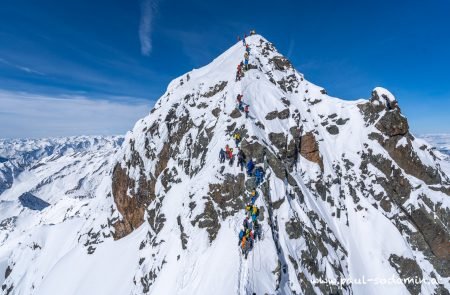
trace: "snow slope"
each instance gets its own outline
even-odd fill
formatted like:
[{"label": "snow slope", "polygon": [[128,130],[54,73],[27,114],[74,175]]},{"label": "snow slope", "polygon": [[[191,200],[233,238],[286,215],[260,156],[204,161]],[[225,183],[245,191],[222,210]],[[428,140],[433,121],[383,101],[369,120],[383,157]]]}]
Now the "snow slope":
[{"label": "snow slope", "polygon": [[[0,213],[0,273],[4,270],[7,276],[1,283],[4,294],[210,294],[361,294],[439,294],[450,290],[447,237],[450,206],[448,195],[449,182],[430,146],[413,136],[394,96],[386,90],[377,86],[369,100],[346,101],[328,95],[324,89],[308,81],[263,37],[257,35],[246,38],[251,49],[249,67],[241,81],[235,81],[236,66],[243,59],[244,49],[240,41],[209,64],[173,80],[148,116],[140,120],[126,136],[121,149],[114,153],[116,146],[70,157],[63,156],[47,167],[41,166],[21,174],[1,196]],[[238,130],[244,138],[239,147],[266,171],[265,181],[257,188],[263,237],[245,260],[239,249],[237,236],[245,215],[244,206],[249,200],[248,191],[255,187],[254,178],[246,176],[236,165],[220,164],[218,160],[219,151],[227,144],[236,147],[232,135]],[[52,205],[39,212],[29,212],[18,204],[17,195],[28,190]],[[382,283],[381,279],[418,277],[424,280],[436,279],[440,284]],[[236,97],[243,93],[243,101],[250,106],[250,118],[236,110]],[[35,189],[48,175],[54,175],[52,184]],[[57,183],[58,171],[67,166],[61,183]],[[349,280],[340,286],[332,283],[343,279]],[[72,187],[84,178],[81,186]]]}]

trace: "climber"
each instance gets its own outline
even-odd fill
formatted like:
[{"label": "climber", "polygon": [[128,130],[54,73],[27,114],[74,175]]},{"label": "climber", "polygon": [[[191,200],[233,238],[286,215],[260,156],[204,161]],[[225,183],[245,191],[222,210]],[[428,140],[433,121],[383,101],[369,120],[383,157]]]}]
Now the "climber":
[{"label": "climber", "polygon": [[247,239],[246,236],[244,236],[241,241],[241,246],[242,252],[245,256],[246,252],[246,245],[247,247],[246,243]]},{"label": "climber", "polygon": [[258,186],[263,182],[264,172],[262,168],[261,167],[257,167],[255,170],[256,186]]},{"label": "climber", "polygon": [[239,132],[236,132],[233,137],[235,139],[236,147],[236,148],[238,147],[241,140],[241,136]]},{"label": "climber", "polygon": [[239,94],[238,93],[236,100],[237,98],[237,102],[240,103],[242,101],[243,95]]},{"label": "climber", "polygon": [[247,51],[244,53],[244,60],[248,60],[249,59],[249,55]]},{"label": "climber", "polygon": [[234,162],[234,159],[233,150],[231,147],[229,150],[229,165],[232,166]]},{"label": "climber", "polygon": [[253,222],[256,221],[256,220],[259,215],[259,211],[258,207],[254,205],[252,208],[251,213],[252,220]]},{"label": "climber", "polygon": [[250,48],[248,44],[246,45],[246,49],[245,49],[248,54],[250,53]]},{"label": "climber", "polygon": [[256,200],[258,197],[259,196],[256,190],[254,189],[253,189],[250,194],[251,200],[252,205],[255,205],[253,204],[257,201]]},{"label": "climber", "polygon": [[222,147],[219,153],[219,155],[220,163],[224,163],[225,159],[225,152]]},{"label": "climber", "polygon": [[261,240],[261,225],[259,223],[255,222],[254,227],[254,233],[255,241],[257,240],[255,239]]},{"label": "climber", "polygon": [[252,176],[253,168],[254,170],[255,165],[252,159],[251,158],[247,164],[247,174],[248,176]]},{"label": "climber", "polygon": [[239,233],[239,240],[238,245],[241,243],[242,239],[243,238],[245,234],[244,229],[241,229]]},{"label": "climber", "polygon": [[242,38],[243,46],[247,45],[246,44],[246,39],[245,41],[246,37],[246,36],[245,34],[243,40]]},{"label": "climber", "polygon": [[236,81],[240,81],[241,77],[242,68],[241,64],[238,64],[237,69],[236,77]]},{"label": "climber", "polygon": [[249,110],[249,106],[247,103],[244,109],[244,113],[245,111],[246,118],[248,118]]},{"label": "climber", "polygon": [[230,151],[230,149],[228,143],[225,147],[226,158],[229,159]]},{"label": "climber", "polygon": [[241,244],[242,250],[242,252],[245,257],[245,259],[247,259],[248,253],[250,249],[249,248],[249,242],[248,244],[247,239],[248,238],[244,237]]},{"label": "climber", "polygon": [[251,232],[253,228],[253,224],[251,220],[250,219],[248,223],[248,227],[247,231],[249,231],[247,234],[247,235]]},{"label": "climber", "polygon": [[226,156],[227,159],[231,159],[231,158],[233,154],[233,150],[230,148],[228,144],[227,144],[225,148]]},{"label": "climber", "polygon": [[241,150],[239,150],[238,155],[238,160],[237,165],[240,166],[241,170],[242,171],[245,164],[245,155],[243,151]]},{"label": "climber", "polygon": [[245,104],[241,101],[240,103],[239,101],[238,107],[239,111],[244,111],[244,107],[243,104]]},{"label": "climber", "polygon": [[249,218],[247,215],[243,222],[243,226],[246,231],[248,228],[249,222]]},{"label": "climber", "polygon": [[[250,218],[253,205],[251,204],[247,204],[245,208],[246,214],[249,214],[245,217],[248,219]],[[248,221],[247,223],[247,229],[248,227]]]}]

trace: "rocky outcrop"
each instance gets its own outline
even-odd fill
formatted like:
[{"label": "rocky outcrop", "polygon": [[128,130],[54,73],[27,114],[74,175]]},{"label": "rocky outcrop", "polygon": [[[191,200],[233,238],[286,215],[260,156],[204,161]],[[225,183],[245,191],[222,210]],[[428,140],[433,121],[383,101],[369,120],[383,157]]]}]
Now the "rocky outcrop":
[{"label": "rocky outcrop", "polygon": [[337,135],[339,133],[339,129],[336,125],[332,125],[327,127],[326,128],[326,129],[329,133],[333,135]]},{"label": "rocky outcrop", "polygon": [[224,179],[222,183],[212,184],[209,185],[209,195],[218,207],[220,216],[224,219],[229,216],[232,216],[239,212],[244,206],[245,190],[244,191],[245,186],[244,181],[245,181],[245,177],[243,173],[235,175],[231,174],[225,174]]},{"label": "rocky outcrop", "polygon": [[209,91],[203,94],[204,97],[209,98],[215,95],[223,90],[226,86],[228,82],[226,81],[221,81],[213,87],[209,87]]},{"label": "rocky outcrop", "polygon": [[269,63],[271,63],[274,65],[275,69],[281,71],[285,71],[292,68],[292,65],[289,60],[281,56],[275,56],[269,60]]},{"label": "rocky outcrop", "polygon": [[113,193],[115,203],[122,216],[122,219],[113,224],[115,231],[113,236],[115,240],[119,239],[127,235],[140,226],[144,221],[144,217],[145,207],[140,204],[136,198],[131,197],[127,195],[128,188],[134,188],[134,180],[128,177],[126,168],[122,168],[118,162],[113,171],[112,191]]},{"label": "rocky outcrop", "polygon": [[375,126],[379,130],[384,134],[390,137],[401,135],[405,135],[409,132],[409,128],[407,120],[400,112],[396,111],[389,111],[384,114],[378,121]]},{"label": "rocky outcrop", "polygon": [[268,113],[265,118],[267,120],[272,120],[277,118],[281,120],[288,119],[290,115],[290,111],[288,108],[281,111],[279,112],[276,110]]},{"label": "rocky outcrop", "polygon": [[322,158],[320,154],[319,147],[314,135],[312,132],[309,132],[301,136],[300,145],[300,153],[303,157],[312,162],[317,163],[320,167],[323,172],[323,163]]},{"label": "rocky outcrop", "polygon": [[[424,165],[418,156],[412,145],[412,141],[410,136],[394,136],[386,139],[377,133],[373,133],[368,136],[373,140],[377,140],[382,147],[386,150],[399,167],[405,170],[406,173],[424,181],[427,184],[441,184],[441,177],[438,170],[428,166]],[[404,145],[398,142],[403,139]]]},{"label": "rocky outcrop", "polygon": [[393,254],[389,258],[389,262],[391,265],[397,272],[404,283],[409,292],[414,295],[418,295],[421,294],[421,284],[415,282],[420,282],[423,277],[422,271],[414,259],[407,258]]},{"label": "rocky outcrop", "polygon": [[242,116],[241,112],[237,109],[235,109],[230,113],[230,117],[234,119],[238,118]]},{"label": "rocky outcrop", "polygon": [[219,220],[219,216],[215,209],[212,201],[208,200],[205,204],[204,212],[197,216],[191,223],[194,227],[198,223],[198,228],[206,228],[210,242],[214,241],[221,226]]}]

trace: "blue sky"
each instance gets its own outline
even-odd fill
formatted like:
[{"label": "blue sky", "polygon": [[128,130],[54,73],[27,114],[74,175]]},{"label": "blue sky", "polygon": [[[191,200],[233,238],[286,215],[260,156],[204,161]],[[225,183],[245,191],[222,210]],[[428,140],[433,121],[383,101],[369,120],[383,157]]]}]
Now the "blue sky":
[{"label": "blue sky", "polygon": [[174,1],[166,0],[104,1],[69,0],[11,1],[4,0],[0,10],[0,127],[0,137],[31,137],[88,134],[125,134],[139,117],[145,116],[172,79],[192,69],[206,64],[234,43],[237,35],[254,28],[277,46],[309,80],[326,88],[331,95],[347,99],[368,98],[373,87],[384,86],[395,94],[415,133],[450,132],[450,50],[450,2],[446,0],[426,1],[260,1],[251,3],[239,1]]}]

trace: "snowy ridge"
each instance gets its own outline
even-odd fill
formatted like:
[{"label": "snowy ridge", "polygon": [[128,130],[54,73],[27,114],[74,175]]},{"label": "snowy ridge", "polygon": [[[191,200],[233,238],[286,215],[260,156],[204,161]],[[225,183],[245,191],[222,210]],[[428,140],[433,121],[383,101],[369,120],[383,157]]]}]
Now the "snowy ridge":
[{"label": "snowy ridge", "polygon": [[[82,202],[61,205],[58,210],[52,205],[31,218],[26,235],[12,229],[19,211],[1,203],[0,210],[9,210],[10,221],[4,223],[0,233],[7,233],[0,247],[0,274],[3,268],[7,274],[2,287],[7,294],[68,294],[210,294],[265,294],[434,294],[450,290],[448,255],[449,180],[430,146],[413,137],[393,95],[383,88],[375,88],[369,100],[346,101],[328,95],[324,89],[308,81],[263,37],[255,35],[246,39],[250,47],[249,68],[240,81],[235,81],[236,67],[245,55],[242,42],[237,43],[204,68],[194,70],[172,81],[149,115],[139,121],[126,136],[121,149],[114,156],[110,150],[93,152],[93,159],[82,157],[77,165],[94,162],[99,170],[89,169],[85,179],[94,182],[87,189],[91,194]],[[265,170],[264,182],[257,188],[263,239],[256,242],[246,261],[238,246],[238,235],[249,199],[248,192],[256,187],[254,177],[250,177],[236,165],[219,164],[218,152],[228,144],[237,151],[232,135],[238,131],[243,139],[238,148]],[[359,279],[363,277],[373,279],[417,277],[427,280],[436,278],[440,284],[344,284],[341,289],[326,280]],[[238,93],[249,106],[249,118],[235,108]],[[54,205],[58,192],[49,191],[35,195]],[[18,195],[6,191],[1,196],[13,202]],[[32,176],[27,176],[24,185],[34,187]],[[58,237],[63,232],[66,242],[60,245]],[[78,169],[64,175],[64,180],[71,177]]]}]

